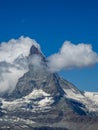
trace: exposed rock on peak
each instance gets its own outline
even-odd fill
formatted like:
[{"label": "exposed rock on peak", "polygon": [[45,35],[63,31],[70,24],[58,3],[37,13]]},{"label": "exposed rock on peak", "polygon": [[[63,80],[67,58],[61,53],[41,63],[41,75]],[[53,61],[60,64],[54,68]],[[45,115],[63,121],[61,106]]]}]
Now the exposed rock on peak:
[{"label": "exposed rock on peak", "polygon": [[30,49],[30,55],[37,54],[41,54],[40,50],[35,46],[33,44],[32,47]]}]

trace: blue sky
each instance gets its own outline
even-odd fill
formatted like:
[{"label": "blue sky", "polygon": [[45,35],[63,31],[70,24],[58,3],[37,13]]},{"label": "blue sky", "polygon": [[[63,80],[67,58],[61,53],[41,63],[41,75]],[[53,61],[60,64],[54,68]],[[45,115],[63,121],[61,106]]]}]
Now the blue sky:
[{"label": "blue sky", "polygon": [[[33,39],[34,39],[39,43],[40,43],[42,50],[46,56],[48,56],[58,51],[59,49],[62,45],[65,40],[68,40],[76,44],[83,42],[84,43],[91,43],[93,47],[93,50],[97,52],[98,54],[98,1],[96,0],[0,0],[0,42],[5,41],[7,41],[12,38],[17,38],[21,36],[21,35],[28,36]],[[61,72],[60,71],[60,75],[74,84],[80,89],[82,90],[93,91],[98,91],[98,64],[94,66],[88,68],[69,70]]]}]

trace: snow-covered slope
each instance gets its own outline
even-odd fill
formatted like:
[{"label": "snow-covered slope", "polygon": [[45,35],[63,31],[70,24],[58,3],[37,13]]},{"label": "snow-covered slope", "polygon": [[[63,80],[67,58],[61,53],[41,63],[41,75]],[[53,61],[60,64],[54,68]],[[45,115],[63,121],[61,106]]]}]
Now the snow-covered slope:
[{"label": "snow-covered slope", "polygon": [[15,101],[7,101],[3,99],[3,101],[1,98],[2,103],[2,107],[1,108],[8,111],[12,111],[18,109],[23,109],[32,110],[33,112],[39,110],[39,111],[43,111],[43,110],[45,111],[46,109],[50,109],[51,105],[54,101],[52,97],[51,98],[50,94],[47,93],[40,89],[36,89],[34,90],[28,95],[22,98],[14,100]]},{"label": "snow-covered slope", "polygon": [[98,93],[96,92],[84,92],[85,97],[86,97],[87,102],[86,106],[87,105],[89,110],[94,112],[98,112]]},{"label": "snow-covered slope", "polygon": [[[19,99],[18,99],[11,101],[6,101],[5,99],[1,100],[2,102],[2,109],[9,111],[11,111],[17,109],[22,109],[26,108],[27,110],[31,110],[30,109],[34,112],[35,111],[43,111],[48,110],[50,109],[52,104],[54,103],[54,99],[53,98],[50,94],[45,92],[41,89],[34,89],[30,94]],[[65,94],[65,98],[72,99],[85,105],[85,106],[89,112],[97,112],[98,114],[98,93],[92,92],[84,92],[83,94],[81,93],[76,93],[76,92],[73,88],[71,89],[64,89]]]},{"label": "snow-covered slope", "polygon": [[77,101],[83,103],[90,113],[91,112],[97,112],[98,114],[98,93],[96,92],[86,92],[86,91],[83,93],[76,93],[76,92],[73,88],[71,89],[64,89],[65,93],[67,94],[64,96],[70,99],[72,99]]},{"label": "snow-covered slope", "polygon": [[87,92],[85,91],[84,95],[91,100],[97,105],[98,103],[98,92]]}]

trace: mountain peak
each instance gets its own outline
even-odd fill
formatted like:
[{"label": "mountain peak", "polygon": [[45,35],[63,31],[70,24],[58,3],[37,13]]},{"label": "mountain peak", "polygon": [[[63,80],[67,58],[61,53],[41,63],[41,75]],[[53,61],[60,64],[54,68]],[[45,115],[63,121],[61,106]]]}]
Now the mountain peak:
[{"label": "mountain peak", "polygon": [[32,45],[32,47],[30,49],[30,55],[35,54],[40,54],[41,52],[40,51],[36,46]]},{"label": "mountain peak", "polygon": [[30,49],[30,51],[29,56],[36,55],[40,56],[40,58],[41,56],[44,61],[45,61],[45,57],[43,53],[41,52],[40,48],[39,48],[34,45],[32,45]]}]

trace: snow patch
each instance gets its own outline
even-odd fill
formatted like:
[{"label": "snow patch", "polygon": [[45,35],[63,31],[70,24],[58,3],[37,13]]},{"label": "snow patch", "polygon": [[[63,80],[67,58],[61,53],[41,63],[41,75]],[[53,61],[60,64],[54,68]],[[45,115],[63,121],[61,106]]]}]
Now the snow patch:
[{"label": "snow patch", "polygon": [[66,92],[66,97],[71,98],[76,100],[80,100],[81,99],[85,97],[81,94],[79,93],[76,93],[74,89],[64,89],[65,94]]},{"label": "snow patch", "polygon": [[96,92],[85,92],[84,95],[91,100],[97,105],[98,105],[98,93]]},{"label": "snow patch", "polygon": [[73,99],[79,102],[83,103],[90,113],[91,112],[98,112],[98,93],[96,92],[84,92],[83,94],[75,92],[75,90],[73,89],[63,89],[65,92],[66,93],[65,96],[66,97],[70,99]]},{"label": "snow patch", "polygon": [[10,111],[20,108],[21,110],[21,108],[24,109],[24,108],[28,110],[31,110],[28,108],[27,107],[29,103],[32,108],[32,111],[37,111],[37,110],[39,111],[47,109],[50,109],[51,108],[51,104],[54,102],[53,97],[49,96],[51,95],[47,93],[40,89],[36,89],[34,90],[28,95],[20,99],[19,99],[12,101],[7,101],[3,99],[2,102],[3,106],[2,104],[2,108],[7,110]]},{"label": "snow patch", "polygon": [[41,89],[34,89],[30,94],[24,97],[26,99],[34,99],[44,96],[49,96],[51,95],[45,92]]},{"label": "snow patch", "polygon": [[49,106],[55,101],[51,98],[53,97],[46,97],[40,101],[38,102],[40,103],[38,103],[40,107]]}]

